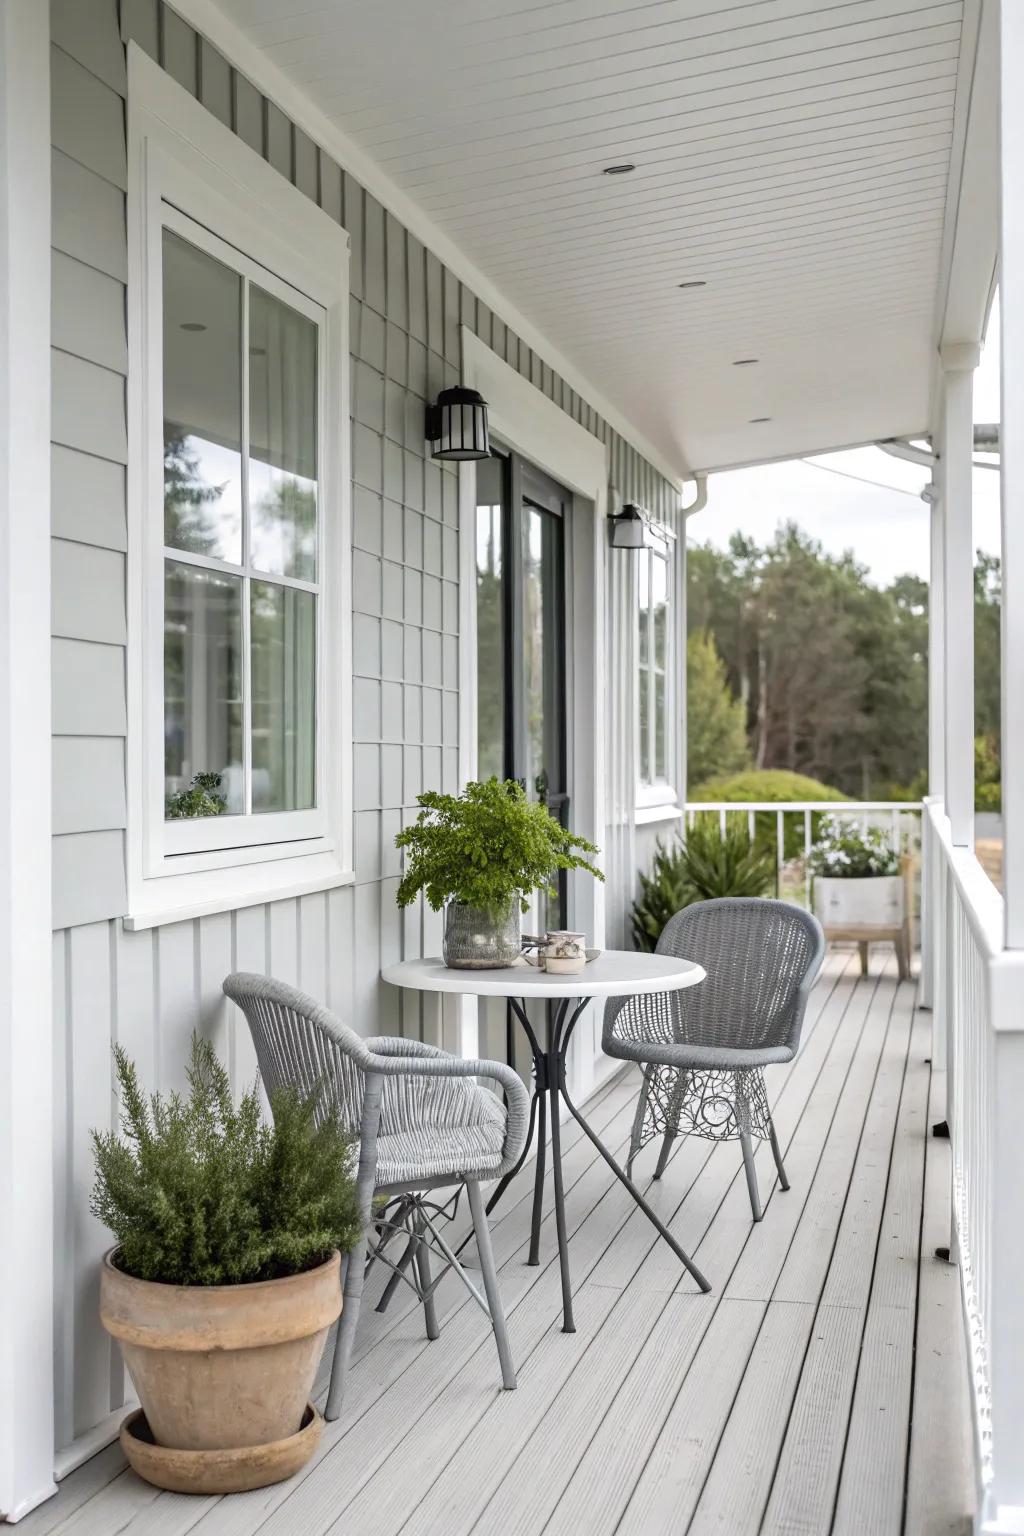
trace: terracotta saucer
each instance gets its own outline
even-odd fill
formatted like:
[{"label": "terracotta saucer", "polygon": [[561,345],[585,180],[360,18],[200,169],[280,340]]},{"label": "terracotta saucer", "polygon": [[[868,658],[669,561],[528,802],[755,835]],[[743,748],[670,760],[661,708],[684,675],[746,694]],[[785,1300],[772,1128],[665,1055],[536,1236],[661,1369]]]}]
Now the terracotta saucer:
[{"label": "terracotta saucer", "polygon": [[295,1434],[277,1441],[249,1447],[205,1450],[182,1450],[159,1446],[154,1442],[143,1411],[139,1408],[126,1418],[120,1429],[120,1443],[131,1466],[143,1479],[165,1490],[205,1495],[246,1491],[276,1483],[294,1475],[311,1457],[319,1444],[323,1421],[318,1411],[308,1403],[300,1428]]}]

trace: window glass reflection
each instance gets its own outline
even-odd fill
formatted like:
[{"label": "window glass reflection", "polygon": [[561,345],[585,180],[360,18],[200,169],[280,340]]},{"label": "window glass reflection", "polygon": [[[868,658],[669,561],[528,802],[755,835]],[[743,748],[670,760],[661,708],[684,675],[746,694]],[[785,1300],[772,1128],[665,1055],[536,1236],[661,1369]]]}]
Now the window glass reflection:
[{"label": "window glass reflection", "polygon": [[267,582],[251,581],[252,811],[308,810],[315,802],[316,599],[308,592]]},{"label": "window glass reflection", "polygon": [[[168,560],[165,565],[164,642],[164,705],[165,803],[169,817],[237,813],[244,811],[241,578]],[[219,777],[219,783],[195,786],[196,775]]]},{"label": "window glass reflection", "polygon": [[251,564],[262,571],[310,581],[316,577],[317,476],[317,328],[308,318],[252,283],[249,301],[249,483]]},{"label": "window glass reflection", "polygon": [[241,279],[236,273],[167,229],[163,235],[163,367],[164,537],[166,546],[240,564],[242,556],[241,449]]}]

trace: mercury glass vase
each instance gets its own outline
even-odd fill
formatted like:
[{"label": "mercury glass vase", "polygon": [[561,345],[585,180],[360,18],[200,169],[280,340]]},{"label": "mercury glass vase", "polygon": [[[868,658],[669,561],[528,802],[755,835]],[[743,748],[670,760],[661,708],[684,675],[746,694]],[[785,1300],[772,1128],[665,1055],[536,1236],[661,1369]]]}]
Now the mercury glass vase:
[{"label": "mercury glass vase", "polygon": [[446,965],[453,968],[483,969],[504,967],[513,963],[521,954],[520,908],[518,898],[513,898],[506,907],[497,912],[453,902],[446,905],[443,941],[443,957]]}]

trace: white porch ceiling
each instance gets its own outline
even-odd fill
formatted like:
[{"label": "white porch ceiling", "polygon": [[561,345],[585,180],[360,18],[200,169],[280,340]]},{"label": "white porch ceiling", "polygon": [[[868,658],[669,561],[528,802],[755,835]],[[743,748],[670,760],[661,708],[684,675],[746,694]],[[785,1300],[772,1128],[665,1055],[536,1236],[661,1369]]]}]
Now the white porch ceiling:
[{"label": "white porch ceiling", "polygon": [[[961,39],[962,0],[520,0],[377,0],[219,0],[220,7],[337,128],[355,142],[673,464],[694,470],[798,454],[926,428]],[[635,161],[629,175],[603,176],[602,166]]]}]

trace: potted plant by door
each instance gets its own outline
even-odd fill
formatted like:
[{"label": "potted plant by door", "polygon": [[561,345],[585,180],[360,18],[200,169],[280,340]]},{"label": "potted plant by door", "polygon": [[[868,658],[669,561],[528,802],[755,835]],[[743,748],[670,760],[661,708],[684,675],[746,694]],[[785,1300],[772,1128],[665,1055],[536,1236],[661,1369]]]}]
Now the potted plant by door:
[{"label": "potted plant by door", "polygon": [[906,882],[900,855],[877,826],[861,832],[855,820],[837,815],[823,817],[819,838],[809,852],[809,865],[813,878],[813,908],[828,937],[851,939],[860,943],[862,967],[866,972],[867,944],[873,938],[892,939],[896,944],[901,976],[909,973],[909,933]]},{"label": "potted plant by door", "polygon": [[354,1248],[361,1234],[350,1138],[319,1100],[287,1089],[273,1095],[273,1123],[264,1120],[255,1084],[235,1107],[226,1071],[208,1041],[193,1035],[186,1094],[144,1096],[133,1064],[121,1048],[114,1048],[120,1095],[120,1130],[92,1133],[97,1167],[91,1209],[117,1238],[101,1272],[100,1309],[103,1326],[118,1341],[142,1406],[123,1423],[120,1442],[138,1474],[162,1487],[184,1492],[222,1493],[264,1486],[298,1471],[316,1448],[322,1423],[309,1398],[328,1331],[341,1311],[340,1252]]},{"label": "potted plant by door", "polygon": [[481,969],[509,966],[521,953],[520,919],[534,890],[557,896],[551,881],[559,870],[584,869],[602,881],[604,875],[583,855],[599,852],[594,845],[564,828],[542,803],[531,802],[518,782],[493,779],[469,783],[459,797],[431,791],[418,796],[419,814],[416,821],[396,836],[395,846],[406,854],[405,870],[396,895],[399,907],[409,906],[422,890],[433,911],[445,909],[444,958],[448,966]]}]

